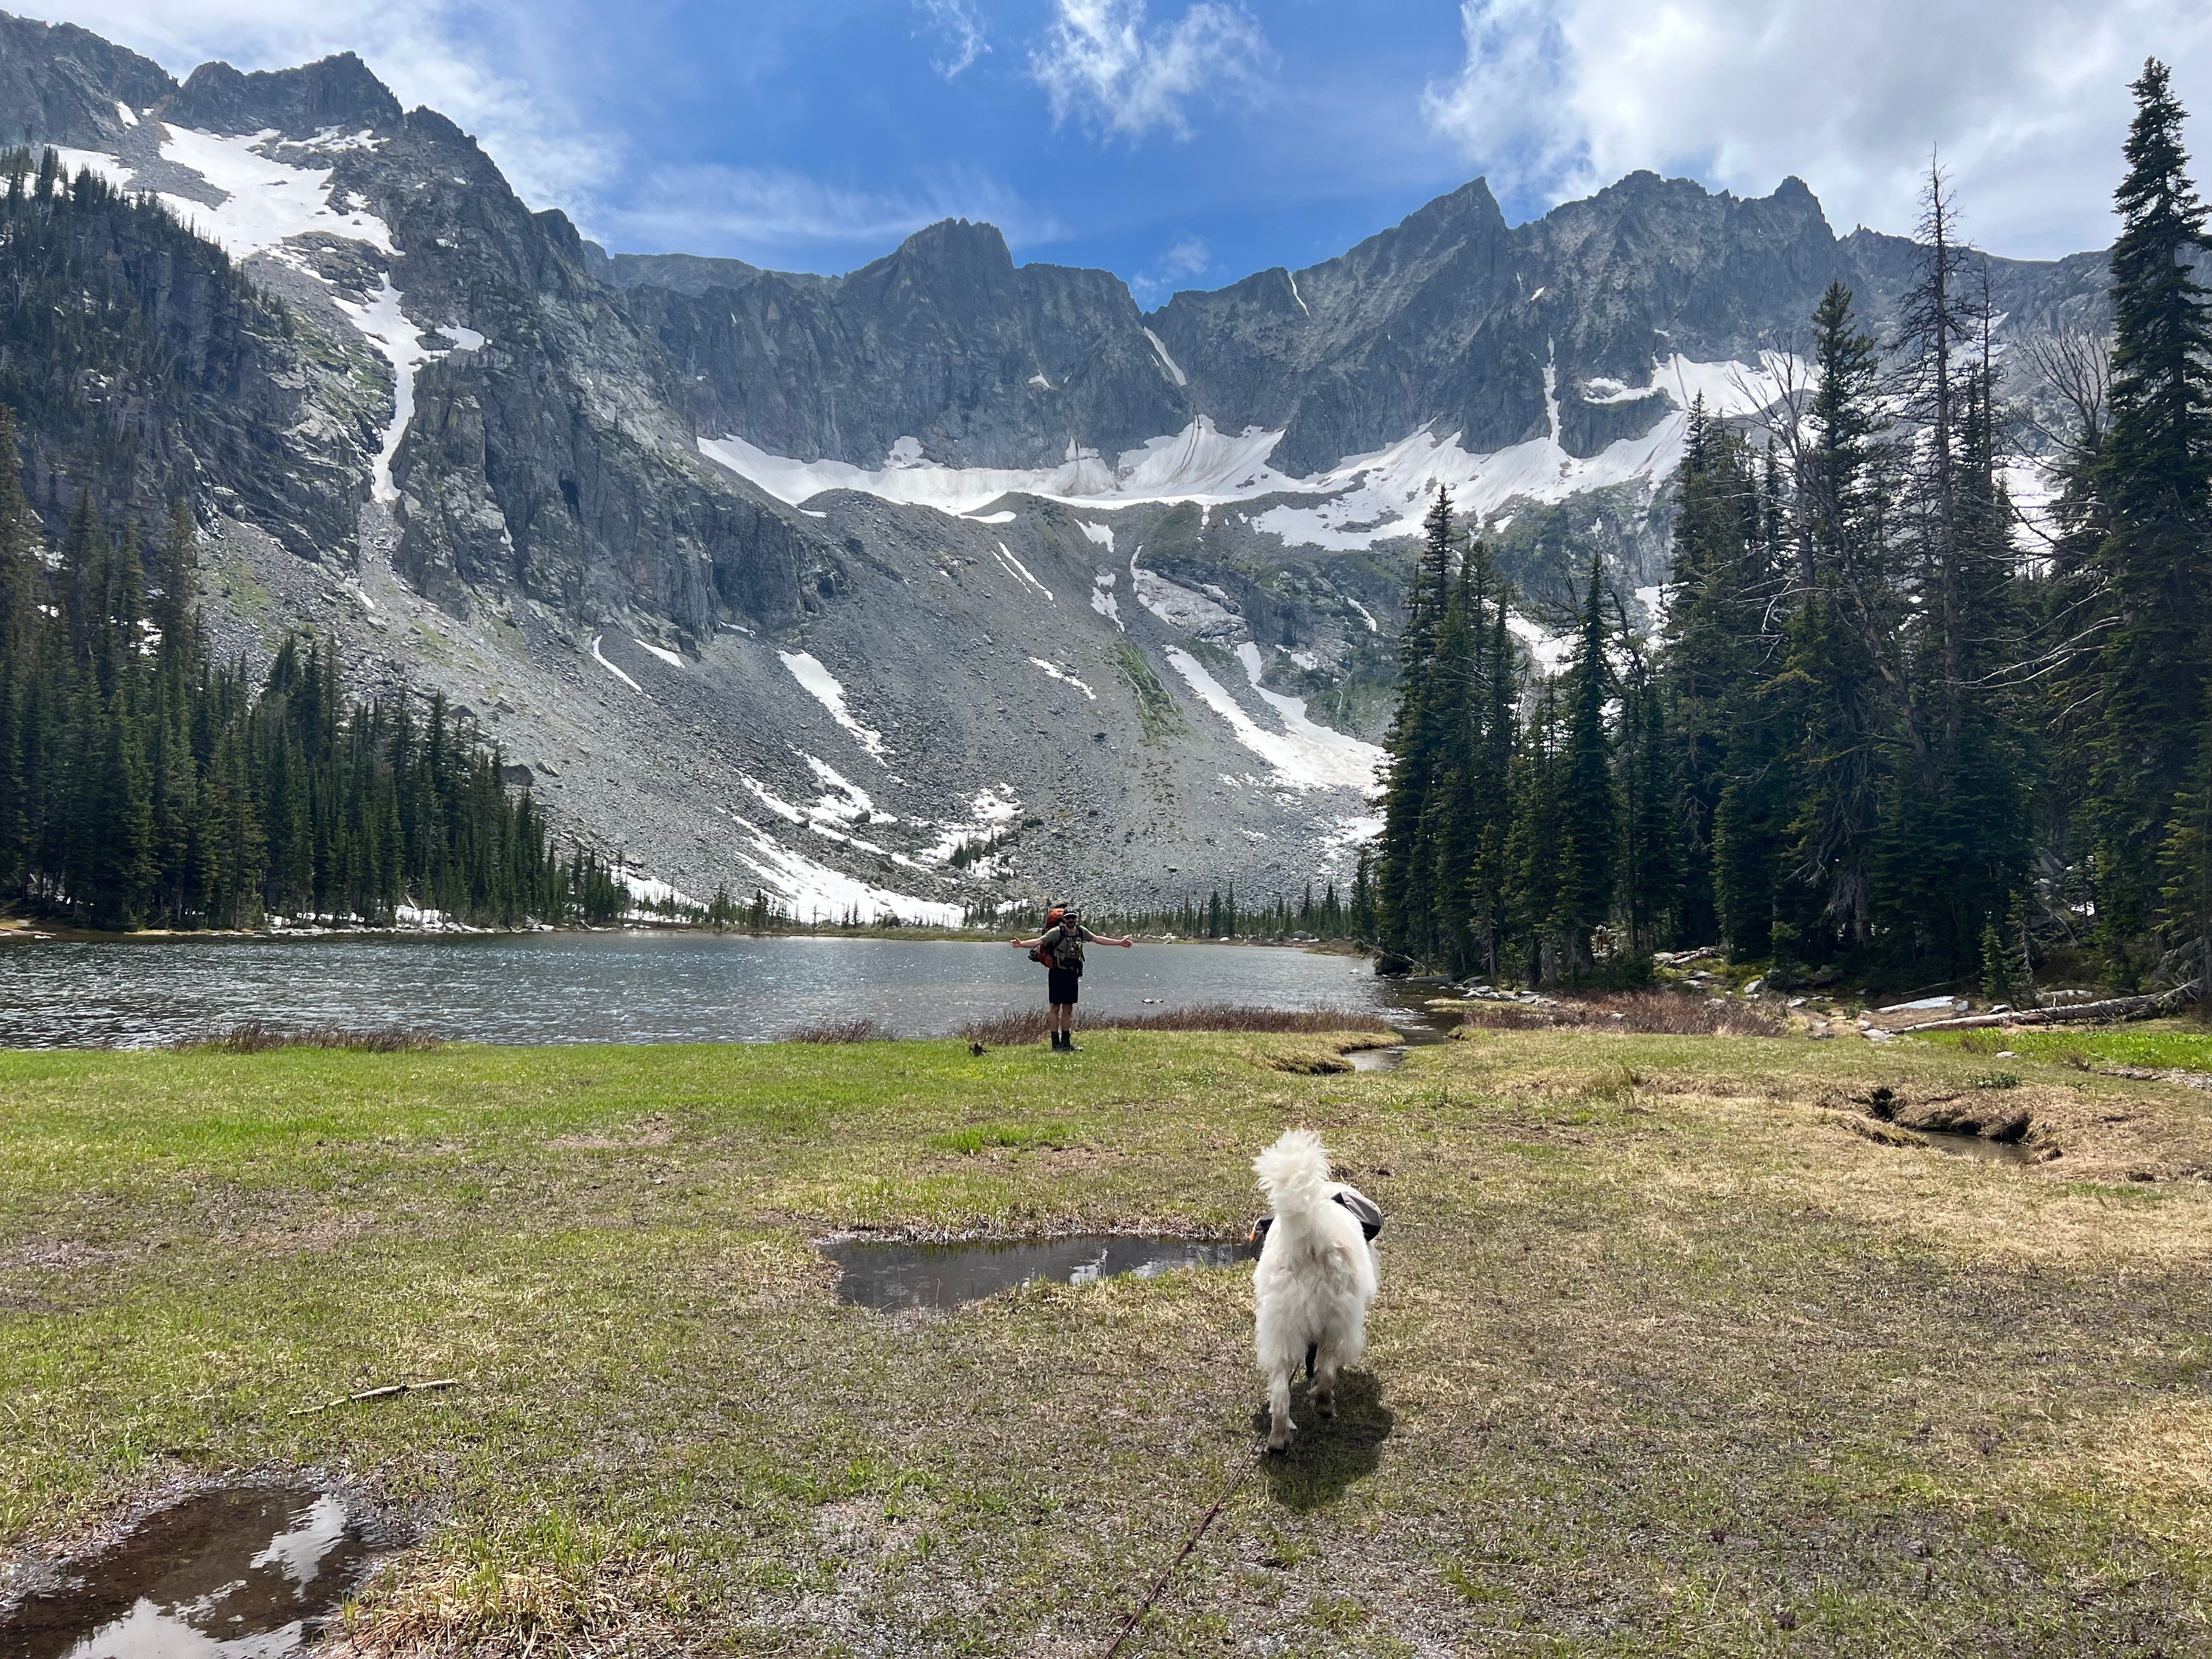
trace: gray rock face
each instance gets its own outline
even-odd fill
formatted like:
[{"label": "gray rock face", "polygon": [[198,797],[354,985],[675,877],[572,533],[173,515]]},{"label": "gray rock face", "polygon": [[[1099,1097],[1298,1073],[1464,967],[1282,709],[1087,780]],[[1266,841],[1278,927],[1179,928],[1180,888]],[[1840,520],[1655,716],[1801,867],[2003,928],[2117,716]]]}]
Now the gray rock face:
[{"label": "gray rock face", "polygon": [[156,103],[174,90],[175,83],[161,66],[72,24],[52,25],[0,12],[0,142],[11,145],[36,141],[94,149],[113,143],[127,129],[115,106],[118,100],[137,109]]},{"label": "gray rock face", "polygon": [[[199,403],[143,404],[138,447],[191,490],[210,533],[209,606],[222,647],[255,659],[303,621],[337,639],[363,687],[434,686],[475,708],[571,836],[629,853],[698,898],[724,883],[838,912],[895,894],[954,908],[1076,885],[1101,901],[1167,902],[1225,881],[1261,896],[1349,874],[1372,742],[1389,720],[1404,543],[1326,533],[1292,545],[1262,520],[1285,505],[1318,523],[1314,494],[1084,507],[1018,494],[963,515],[836,490],[789,505],[702,457],[699,437],[730,434],[799,460],[1049,468],[1085,449],[1115,455],[1197,422],[1283,433],[1270,465],[1295,478],[1431,429],[1481,455],[1544,436],[1585,458],[1678,415],[1655,363],[1745,362],[1800,339],[1820,291],[1840,276],[1878,332],[1914,271],[1911,243],[1862,231],[1838,240],[1802,183],[1749,201],[1644,173],[1516,228],[1477,180],[1329,261],[1175,298],[1147,316],[1110,273],[1014,261],[993,227],[947,221],[842,277],[773,273],[736,260],[605,253],[556,211],[529,212],[471,138],[434,111],[405,112],[350,54],[273,74],[205,65],[184,82],[82,31],[0,17],[0,134],[105,151],[138,187],[220,216],[227,188],[163,151],[165,124],[210,134],[267,162],[328,174],[327,216],[245,262],[271,327],[167,278],[144,283],[143,314],[184,355]],[[1642,474],[1561,500],[1516,495],[1500,556],[1532,598],[1594,544],[1636,583],[1655,580],[1667,515],[1661,479]],[[2102,256],[1992,264],[2010,329],[2102,326]],[[24,411],[33,497],[64,501],[91,464],[62,413]],[[981,865],[951,865],[951,848],[1012,830],[1014,841]]]},{"label": "gray rock face", "polygon": [[696,386],[696,418],[711,434],[737,433],[775,453],[880,465],[899,438],[915,437],[929,459],[962,466],[1025,466],[1062,460],[1070,443],[1115,450],[1185,425],[1193,407],[1149,341],[1127,289],[1109,273],[1036,264],[1017,268],[996,228],[951,220],[916,233],[890,255],[838,279],[795,277],[718,260],[612,260],[624,310],[650,331]]}]

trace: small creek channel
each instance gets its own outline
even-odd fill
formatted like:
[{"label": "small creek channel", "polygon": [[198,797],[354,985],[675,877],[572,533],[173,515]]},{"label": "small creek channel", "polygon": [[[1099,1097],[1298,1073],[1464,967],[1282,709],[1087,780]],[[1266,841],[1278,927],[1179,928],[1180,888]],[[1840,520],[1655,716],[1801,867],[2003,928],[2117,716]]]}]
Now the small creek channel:
[{"label": "small creek channel", "polygon": [[374,1551],[370,1533],[336,1494],[303,1487],[223,1489],[198,1495],[149,1517],[113,1548],[73,1568],[61,1588],[26,1597],[0,1621],[0,1659],[276,1659],[301,1651],[346,1595],[360,1585]]}]

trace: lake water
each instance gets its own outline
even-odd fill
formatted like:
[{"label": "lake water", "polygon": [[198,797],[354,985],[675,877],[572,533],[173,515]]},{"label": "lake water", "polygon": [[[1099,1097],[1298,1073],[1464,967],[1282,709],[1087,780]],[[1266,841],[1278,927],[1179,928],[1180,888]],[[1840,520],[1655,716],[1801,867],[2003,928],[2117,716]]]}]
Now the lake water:
[{"label": "lake water", "polygon": [[[770,1040],[810,1026],[867,1017],[900,1036],[946,1035],[969,1021],[1042,1004],[1044,971],[1006,945],[629,931],[460,937],[0,943],[0,1047],[150,1046],[206,1036],[255,1019],[274,1029],[402,1026],[450,1039],[515,1043]],[[1082,986],[1081,1012],[1137,1014],[1216,1002],[1294,1009],[1375,1010],[1403,1018],[1427,992],[1376,979],[1366,960],[1281,948],[1176,944],[1094,949]]]}]

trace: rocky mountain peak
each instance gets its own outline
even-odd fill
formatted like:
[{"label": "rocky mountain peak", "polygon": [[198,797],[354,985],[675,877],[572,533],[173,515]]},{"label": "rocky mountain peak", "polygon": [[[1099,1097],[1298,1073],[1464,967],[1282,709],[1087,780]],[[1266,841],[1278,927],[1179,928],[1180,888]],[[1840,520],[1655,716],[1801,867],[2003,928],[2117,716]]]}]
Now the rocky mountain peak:
[{"label": "rocky mountain peak", "polygon": [[287,137],[305,138],[328,129],[392,131],[400,125],[403,110],[394,96],[355,53],[348,51],[293,70],[244,73],[219,60],[199,65],[160,112],[165,120],[219,133],[236,135],[274,129]]},{"label": "rocky mountain peak", "polygon": [[40,140],[81,148],[99,148],[112,143],[125,127],[116,106],[119,100],[138,109],[155,105],[175,90],[174,80],[157,64],[71,24],[51,24],[0,12],[0,143],[13,144]]}]

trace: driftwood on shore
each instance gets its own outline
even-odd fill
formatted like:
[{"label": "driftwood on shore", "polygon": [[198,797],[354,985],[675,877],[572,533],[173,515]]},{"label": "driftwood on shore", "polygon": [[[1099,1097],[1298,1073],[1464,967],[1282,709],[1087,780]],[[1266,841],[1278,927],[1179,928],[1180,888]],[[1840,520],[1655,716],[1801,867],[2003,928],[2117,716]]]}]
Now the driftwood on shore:
[{"label": "driftwood on shore", "polygon": [[2102,1020],[2122,1020],[2147,1018],[2177,1011],[2196,996],[2198,985],[2194,981],[2161,993],[2065,1006],[1949,1018],[1897,1028],[1894,1036],[1923,1031],[2001,1028]]}]

